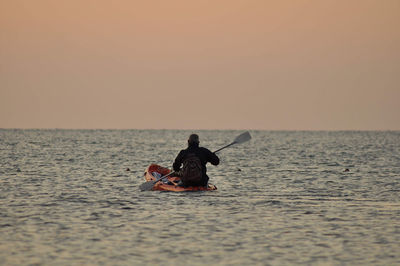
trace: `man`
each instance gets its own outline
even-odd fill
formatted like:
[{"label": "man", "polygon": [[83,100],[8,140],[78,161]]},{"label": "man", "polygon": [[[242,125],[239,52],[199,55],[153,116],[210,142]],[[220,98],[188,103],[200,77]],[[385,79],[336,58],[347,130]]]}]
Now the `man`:
[{"label": "man", "polygon": [[[207,186],[209,178],[206,173],[206,167],[207,161],[214,165],[218,165],[220,161],[216,154],[205,148],[199,146],[199,136],[196,134],[191,134],[188,140],[188,148],[180,151],[173,164],[173,170],[180,173],[181,178],[184,187],[195,186]],[[183,167],[181,170],[180,168],[183,163]]]}]

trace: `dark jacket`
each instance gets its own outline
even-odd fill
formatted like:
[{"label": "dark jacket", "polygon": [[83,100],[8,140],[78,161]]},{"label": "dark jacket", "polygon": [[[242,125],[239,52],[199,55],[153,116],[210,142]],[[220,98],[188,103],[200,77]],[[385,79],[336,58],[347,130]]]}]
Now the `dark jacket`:
[{"label": "dark jacket", "polygon": [[220,161],[216,154],[205,148],[199,146],[195,144],[190,146],[186,149],[185,150],[181,150],[177,156],[173,164],[173,169],[176,173],[177,172],[179,171],[181,166],[186,158],[187,154],[192,153],[196,154],[196,155],[200,160],[202,164],[203,176],[203,178],[201,184],[194,184],[192,185],[206,186],[208,182],[208,177],[206,173],[207,171],[206,166],[207,162],[209,162],[214,165],[218,165]]}]

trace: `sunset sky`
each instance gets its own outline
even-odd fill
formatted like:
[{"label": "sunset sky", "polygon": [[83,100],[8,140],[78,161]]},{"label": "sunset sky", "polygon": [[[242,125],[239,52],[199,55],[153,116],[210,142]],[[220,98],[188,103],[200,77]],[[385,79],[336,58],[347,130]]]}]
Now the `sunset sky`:
[{"label": "sunset sky", "polygon": [[400,130],[400,0],[346,0],[218,1],[164,0],[154,1],[114,0],[68,0],[62,1],[46,0],[0,0],[0,128],[27,128],[178,129],[254,129],[277,130]]}]

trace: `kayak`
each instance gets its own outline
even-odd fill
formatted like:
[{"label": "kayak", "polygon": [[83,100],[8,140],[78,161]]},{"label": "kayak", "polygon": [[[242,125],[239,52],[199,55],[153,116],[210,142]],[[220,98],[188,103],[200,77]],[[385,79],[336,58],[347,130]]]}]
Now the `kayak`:
[{"label": "kayak", "polygon": [[[172,175],[165,178],[154,185],[152,190],[159,191],[171,191],[175,192],[194,191],[208,191],[215,190],[218,188],[214,185],[210,184],[206,187],[182,187],[177,185],[181,178]],[[147,167],[144,174],[146,181],[152,181],[156,180],[161,177],[170,173],[171,171],[170,169],[160,166],[156,164],[152,164]]]}]

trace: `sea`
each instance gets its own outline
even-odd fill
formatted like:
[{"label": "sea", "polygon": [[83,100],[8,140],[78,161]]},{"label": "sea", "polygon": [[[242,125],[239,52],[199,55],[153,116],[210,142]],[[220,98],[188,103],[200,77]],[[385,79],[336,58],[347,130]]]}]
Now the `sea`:
[{"label": "sea", "polygon": [[140,191],[139,186],[145,182],[143,174],[147,166],[153,163],[170,168],[179,150],[186,148],[188,135],[196,132],[200,137],[200,145],[213,151],[230,143],[244,131],[227,130],[45,130],[0,129],[0,265],[400,265],[400,131],[249,131],[253,138],[248,142],[231,146],[218,153],[221,161],[219,166],[207,165],[210,181],[219,190],[202,192],[178,192]]}]

